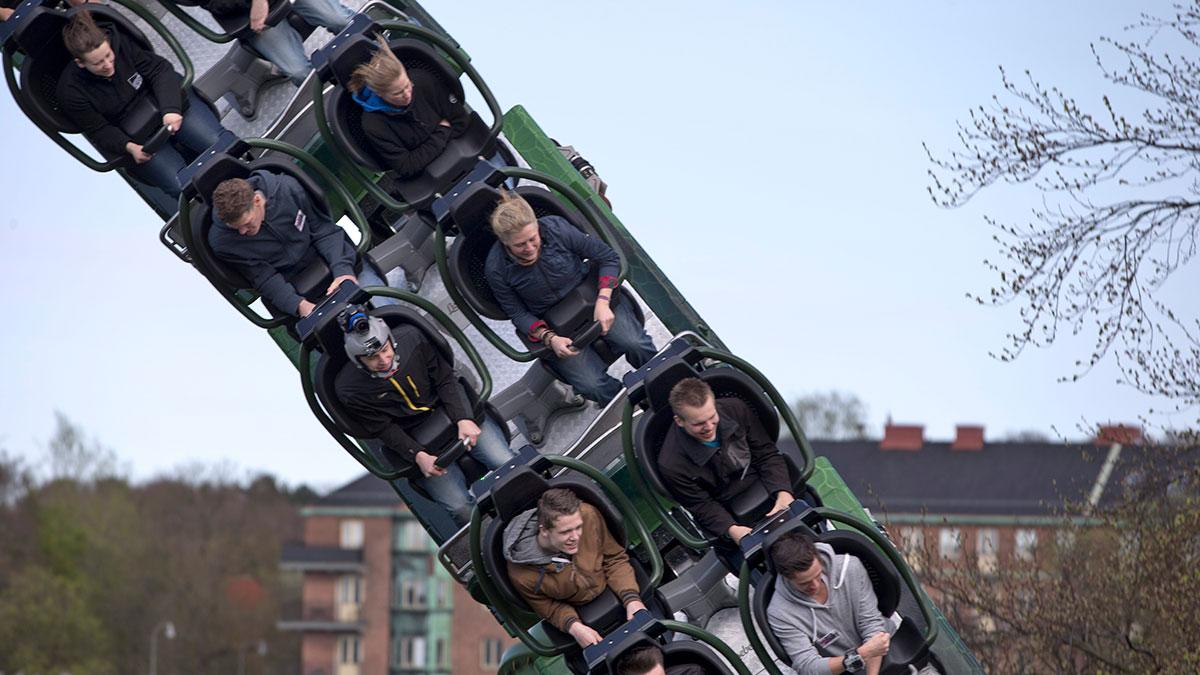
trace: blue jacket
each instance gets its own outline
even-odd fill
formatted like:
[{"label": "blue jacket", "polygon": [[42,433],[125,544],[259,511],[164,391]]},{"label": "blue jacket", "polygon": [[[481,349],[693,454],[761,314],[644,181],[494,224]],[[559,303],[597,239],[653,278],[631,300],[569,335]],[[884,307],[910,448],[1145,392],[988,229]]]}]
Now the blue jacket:
[{"label": "blue jacket", "polygon": [[620,270],[620,256],[601,240],[587,235],[561,216],[546,216],[538,220],[541,242],[541,251],[537,263],[524,267],[513,260],[501,242],[497,241],[488,255],[485,266],[486,277],[496,299],[519,332],[525,332],[531,339],[545,323],[540,317],[541,313],[553,306],[586,278],[588,269],[587,259],[599,261],[599,287],[612,286]]},{"label": "blue jacket", "polygon": [[302,185],[292,176],[257,169],[248,178],[251,187],[266,198],[265,217],[259,232],[252,236],[242,236],[222,222],[214,212],[207,240],[216,256],[236,268],[265,300],[280,311],[296,316],[301,298],[290,280],[320,258],[328,265],[334,277],[354,273],[357,252],[343,230],[332,222],[331,217],[316,205]]}]

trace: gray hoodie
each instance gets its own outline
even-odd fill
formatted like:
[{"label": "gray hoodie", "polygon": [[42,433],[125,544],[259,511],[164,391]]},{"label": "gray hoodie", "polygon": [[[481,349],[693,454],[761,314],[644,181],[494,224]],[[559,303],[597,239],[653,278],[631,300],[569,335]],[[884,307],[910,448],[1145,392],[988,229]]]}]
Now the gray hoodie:
[{"label": "gray hoodie", "polygon": [[538,527],[536,507],[523,512],[513,519],[505,528],[503,536],[503,554],[506,560],[515,564],[538,565],[556,563],[560,566],[571,563],[571,556],[561,553],[555,554],[547,553],[537,542]]},{"label": "gray hoodie", "polygon": [[888,631],[888,626],[878,609],[878,602],[866,569],[856,557],[846,554],[836,554],[828,544],[816,542],[817,554],[824,570],[822,576],[828,588],[828,602],[823,605],[800,593],[782,575],[777,579],[774,593],[767,610],[769,627],[782,644],[791,661],[792,668],[800,675],[830,675],[828,658],[839,656],[859,646],[873,634]]}]

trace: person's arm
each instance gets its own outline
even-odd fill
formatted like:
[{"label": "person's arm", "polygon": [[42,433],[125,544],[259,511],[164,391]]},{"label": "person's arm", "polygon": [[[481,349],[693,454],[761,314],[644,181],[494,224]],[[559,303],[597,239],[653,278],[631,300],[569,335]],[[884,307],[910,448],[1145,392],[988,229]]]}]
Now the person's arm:
[{"label": "person's arm", "polygon": [[384,411],[373,404],[373,399],[338,392],[338,396],[343,402],[348,417],[364,431],[369,438],[377,438],[390,450],[394,453],[392,457],[402,465],[396,468],[402,469],[415,464],[417,453],[423,451],[423,447],[419,444]]},{"label": "person's arm", "polygon": [[[490,255],[485,266],[485,275],[494,296],[504,313],[509,317],[516,329],[526,335],[534,342],[540,341],[542,333],[547,327],[546,323],[531,312],[517,293],[508,282],[503,273],[502,264],[503,250],[499,256]],[[502,242],[495,245],[502,248]]]},{"label": "person's arm", "polygon": [[731,527],[737,525],[736,521],[732,516],[696,478],[693,474],[675,467],[661,467],[663,476],[667,481],[673,494],[679,502],[706,531],[715,534],[728,533]]},{"label": "person's arm", "polygon": [[598,237],[589,236],[581,231],[564,218],[557,216],[547,216],[546,220],[551,221],[557,225],[556,230],[564,246],[581,258],[597,261],[599,265],[599,285],[598,292],[611,294],[611,289],[616,286],[619,273],[621,260],[619,254]]},{"label": "person's arm", "polygon": [[508,566],[510,579],[520,595],[529,605],[533,611],[561,631],[569,633],[572,624],[581,621],[575,608],[564,602],[550,598],[534,588],[536,584],[537,574],[512,574],[516,568],[518,570],[529,566],[515,565],[509,562]]},{"label": "person's arm", "polygon": [[5,7],[0,7],[0,21],[7,21],[15,11],[14,9]]},{"label": "person's arm", "polygon": [[429,377],[437,392],[441,405],[445,406],[447,416],[455,422],[474,419],[469,400],[462,384],[456,376],[451,362],[443,357],[435,347],[426,340],[422,339],[419,344]]},{"label": "person's arm", "polygon": [[[797,675],[835,675],[844,672],[841,656],[830,658],[823,657],[812,643],[811,631],[806,632],[802,622],[794,617],[786,617],[768,608],[768,626],[779,641],[791,661],[791,667]],[[787,583],[782,579],[778,579],[776,583]]]},{"label": "person's arm", "polygon": [[285,188],[291,198],[305,214],[312,243],[320,256],[327,264],[333,277],[354,276],[354,266],[356,259],[356,253],[353,246],[349,245],[345,232],[333,222],[328,213],[316,206],[308,192],[298,181],[289,176],[283,176]]},{"label": "person's arm", "polygon": [[738,407],[737,420],[747,429],[747,439],[751,456],[751,460],[768,492],[774,497],[781,492],[790,494],[792,488],[787,463],[775,444],[768,435],[763,425],[751,408],[737,399],[733,399]]},{"label": "person's arm", "polygon": [[888,632],[888,625],[878,608],[878,600],[868,574],[865,567],[857,557],[850,555],[846,557],[847,571],[847,584],[851,593],[851,598],[855,605],[854,618],[859,635],[868,637],[881,632]]},{"label": "person's arm", "polygon": [[[64,114],[79,127],[81,133],[103,151],[110,154],[119,156],[130,152],[126,144],[134,142],[123,130],[108,121],[86,96],[83,92],[70,85],[59,88],[58,98]],[[67,67],[77,67],[71,64]]]},{"label": "person's arm", "polygon": [[589,518],[595,521],[591,527],[591,536],[596,537],[600,540],[602,557],[601,568],[604,574],[608,588],[614,592],[623,605],[628,605],[633,602],[640,602],[640,596],[635,574],[629,561],[628,552],[610,533],[601,514],[593,508],[588,508]]},{"label": "person's arm", "polygon": [[434,108],[450,125],[451,137],[456,138],[464,134],[469,122],[469,115],[462,100],[451,100],[451,91],[442,85],[436,78],[430,77],[427,85],[434,96]]},{"label": "person's arm", "polygon": [[143,50],[131,40],[121,40],[121,49],[127,50],[136,68],[150,87],[161,114],[183,114],[182,90],[182,78],[174,69],[170,62],[152,51]]},{"label": "person's arm", "polygon": [[451,136],[451,128],[435,123],[428,136],[421,142],[409,146],[393,129],[387,128],[394,124],[408,124],[408,122],[398,122],[391,120],[383,120],[369,121],[368,115],[368,122],[363,125],[364,131],[370,140],[373,148],[383,161],[386,166],[402,178],[409,178],[420,175],[430,163],[444,151]]},{"label": "person's arm", "polygon": [[[240,274],[246,278],[263,299],[279,310],[294,316],[298,315],[300,303],[304,299],[278,270],[265,261],[238,256],[234,251],[213,250],[217,257],[231,264]],[[220,224],[214,224],[214,227],[226,227]]]}]

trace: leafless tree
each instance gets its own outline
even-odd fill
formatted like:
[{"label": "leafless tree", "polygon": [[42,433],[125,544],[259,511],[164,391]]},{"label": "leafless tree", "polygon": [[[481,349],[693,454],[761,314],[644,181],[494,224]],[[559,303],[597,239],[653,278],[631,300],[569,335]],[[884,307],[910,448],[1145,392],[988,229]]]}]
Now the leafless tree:
[{"label": "leafless tree", "polygon": [[793,405],[797,420],[808,437],[826,440],[857,440],[866,438],[867,408],[861,399],[854,394],[835,391],[811,393],[798,398]]},{"label": "leafless tree", "polygon": [[996,228],[1000,260],[985,262],[998,276],[998,282],[988,293],[971,296],[982,304],[1019,303],[1021,324],[996,355],[1005,361],[1017,357],[1028,345],[1047,346],[1065,331],[1093,336],[1094,346],[1065,379],[1078,379],[1112,352],[1126,384],[1167,399],[1180,409],[1200,404],[1200,318],[1175,311],[1157,297],[1167,280],[1195,257],[1200,216],[1200,46],[1200,0],[1176,3],[1170,16],[1141,15],[1116,38],[1104,37],[1091,47],[1094,62],[1114,90],[1095,101],[1081,100],[1058,87],[1044,84],[1027,70],[1018,78],[1001,68],[1002,94],[974,109],[958,126],[958,147],[945,153],[925,147],[931,163],[929,193],[940,207],[960,207],[982,190],[1000,183],[1030,185],[1041,197],[1030,223],[987,221]]}]

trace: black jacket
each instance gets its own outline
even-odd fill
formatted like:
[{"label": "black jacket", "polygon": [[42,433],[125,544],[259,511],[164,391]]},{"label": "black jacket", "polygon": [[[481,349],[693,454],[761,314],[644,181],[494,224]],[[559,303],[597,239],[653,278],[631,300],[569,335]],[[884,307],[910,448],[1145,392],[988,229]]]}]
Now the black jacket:
[{"label": "black jacket", "polygon": [[[738,398],[725,398],[715,401],[719,416],[718,437],[722,445],[715,452],[692,437],[674,423],[667,434],[658,457],[658,467],[665,482],[681,505],[689,511],[701,526],[715,536],[724,535],[732,524],[751,526],[755,523],[737,523],[726,507],[731,500],[752,485],[754,481],[760,481],[772,496],[781,491],[791,491],[791,483],[786,461],[749,407]],[[748,471],[743,475],[747,453],[749,462]],[[742,460],[739,466],[736,458],[740,455]],[[699,463],[698,458],[708,458]]]},{"label": "black jacket", "polygon": [[267,201],[265,217],[259,232],[252,236],[242,236],[222,222],[214,211],[208,239],[214,254],[237,269],[253,286],[265,300],[278,310],[296,316],[301,297],[290,281],[320,258],[324,260],[334,277],[354,273],[357,256],[355,248],[342,229],[333,223],[331,217],[315,204],[303,186],[294,177],[256,169],[247,180],[254,190],[263,194]]},{"label": "black jacket", "polygon": [[423,450],[407,432],[421,422],[429,409],[445,406],[447,416],[452,420],[475,419],[465,390],[456,377],[452,366],[415,326],[401,325],[392,331],[396,352],[399,356],[399,368],[388,378],[375,377],[349,362],[342,367],[335,380],[335,395],[344,405],[352,421],[371,437],[379,439],[404,460],[413,464],[417,450]]},{"label": "black jacket", "polygon": [[[80,127],[81,132],[105,153],[116,156],[126,153],[125,144],[132,141],[141,145],[162,126],[161,116],[168,113],[183,113],[184,105],[181,89],[182,79],[167,60],[151,51],[144,50],[135,42],[126,38],[110,24],[100,22],[100,26],[108,33],[110,45],[115,55],[115,73],[110,79],[97,76],[69,61],[58,81],[56,95],[65,115]],[[138,124],[139,129],[130,129],[129,118],[139,111],[146,113],[146,105],[155,114],[136,116],[150,124]]]},{"label": "black jacket", "polygon": [[[402,178],[417,176],[444,151],[451,138],[461,136],[467,128],[469,117],[464,104],[455,94],[445,88],[434,75],[415,68],[407,71],[414,88],[412,101],[403,112],[365,111],[362,117],[362,128],[370,142],[370,147],[386,167]],[[449,120],[451,127],[439,125],[441,119]]]}]

